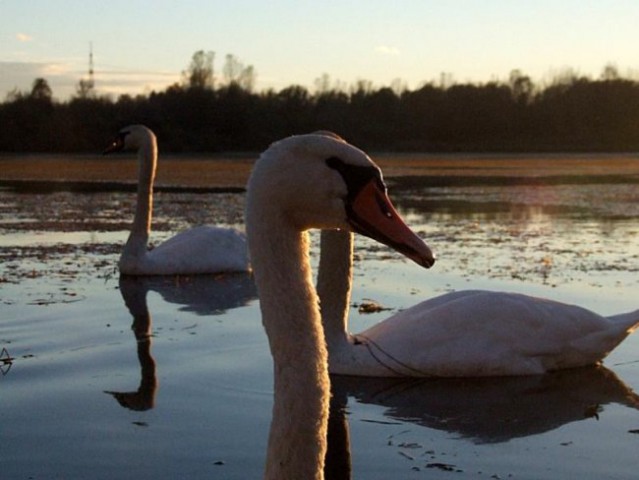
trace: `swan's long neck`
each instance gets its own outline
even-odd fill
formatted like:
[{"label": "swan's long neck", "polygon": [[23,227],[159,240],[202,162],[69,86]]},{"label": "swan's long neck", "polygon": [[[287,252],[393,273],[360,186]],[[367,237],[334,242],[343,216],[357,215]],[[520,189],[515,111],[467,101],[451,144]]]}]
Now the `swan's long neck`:
[{"label": "swan's long neck", "polygon": [[404,369],[391,358],[386,359],[386,355],[373,354],[366,340],[348,333],[348,318],[350,305],[353,263],[353,234],[347,231],[321,231],[321,249],[317,285],[317,289],[320,299],[322,318],[329,355],[330,372],[336,374],[352,375],[393,376],[398,375]]},{"label": "swan's long neck", "polygon": [[247,230],[253,267],[260,298],[262,317],[274,362],[274,407],[267,454],[265,479],[321,479],[325,453],[330,381],[328,374],[327,353],[323,335],[317,295],[313,286],[308,251],[308,234],[295,229],[278,215],[269,215],[261,209],[259,213],[250,207],[253,203],[249,198],[247,213]]},{"label": "swan's long neck", "polygon": [[138,154],[138,165],[139,171],[138,175],[137,198],[136,208],[133,222],[130,234],[124,249],[123,255],[137,257],[146,254],[148,240],[151,227],[153,202],[153,187],[155,176],[157,160],[157,145],[154,137],[150,137],[139,149]]},{"label": "swan's long neck", "polygon": [[348,318],[352,279],[352,268],[353,234],[347,231],[329,230],[323,230],[321,234],[319,267],[317,282],[317,290],[320,300],[322,320],[329,352],[335,350],[348,341]]}]

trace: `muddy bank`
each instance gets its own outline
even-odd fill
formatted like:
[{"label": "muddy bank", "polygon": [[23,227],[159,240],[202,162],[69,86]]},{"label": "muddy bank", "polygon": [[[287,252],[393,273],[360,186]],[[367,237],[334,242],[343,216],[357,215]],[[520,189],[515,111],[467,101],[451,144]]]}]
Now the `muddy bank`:
[{"label": "muddy bank", "polygon": [[[420,182],[427,185],[462,185],[469,182],[480,183],[530,183],[531,179],[554,178],[556,183],[588,179],[594,182],[623,179],[639,182],[639,156],[623,154],[559,155],[473,155],[395,154],[381,153],[371,155],[382,169],[386,178],[407,177],[424,177]],[[131,155],[105,158],[99,155],[65,156],[32,155],[28,156],[0,156],[0,186],[27,191],[104,191],[133,190],[137,181],[137,159]],[[226,192],[240,191],[244,188],[257,154],[197,157],[185,156],[162,156],[158,166],[156,189],[161,191]]]}]

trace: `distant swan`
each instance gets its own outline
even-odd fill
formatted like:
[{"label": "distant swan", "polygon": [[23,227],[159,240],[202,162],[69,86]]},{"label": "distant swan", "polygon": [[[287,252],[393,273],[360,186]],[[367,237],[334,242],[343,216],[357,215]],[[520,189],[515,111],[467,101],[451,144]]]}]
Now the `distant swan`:
[{"label": "distant swan", "polygon": [[131,231],[119,261],[119,269],[122,274],[133,275],[159,275],[202,274],[249,270],[249,264],[245,235],[233,229],[210,226],[198,226],[182,232],[149,251],[148,244],[152,218],[153,188],[157,162],[157,146],[155,134],[148,128],[142,125],[133,125],[122,129],[115,140],[105,149],[104,154],[122,150],[134,149],[138,151],[139,163],[139,174],[137,192],[137,205]]},{"label": "distant swan", "polygon": [[477,290],[461,291],[445,294],[422,302],[398,313],[362,332],[352,335],[347,330],[352,271],[352,235],[348,232],[322,231],[318,287],[329,354],[330,372],[336,374],[385,377],[400,376],[474,377],[541,374],[549,371],[597,364],[639,325],[639,311],[606,317],[577,306],[519,294]]},{"label": "distant swan", "polygon": [[309,240],[307,230],[311,228],[339,228],[357,231],[389,245],[421,265],[429,267],[434,261],[431,251],[403,222],[388,199],[379,169],[362,151],[342,141],[325,135],[312,134],[286,138],[272,145],[258,158],[248,183],[246,214],[246,227],[253,270],[259,295],[263,324],[267,334],[274,363],[274,407],[267,454],[265,478],[281,480],[292,479],[321,479],[324,461],[330,382],[327,365],[327,354],[316,292],[313,285],[309,256]]}]

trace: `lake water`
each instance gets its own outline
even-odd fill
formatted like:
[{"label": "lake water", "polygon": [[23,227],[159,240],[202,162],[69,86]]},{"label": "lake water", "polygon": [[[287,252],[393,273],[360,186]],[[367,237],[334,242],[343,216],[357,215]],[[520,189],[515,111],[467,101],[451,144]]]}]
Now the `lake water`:
[{"label": "lake water", "polygon": [[[120,280],[115,267],[135,202],[131,192],[23,193],[0,187],[0,349],[14,360],[0,362],[0,477],[8,479],[234,479],[261,478],[272,403],[272,365],[252,278],[246,275]],[[639,439],[639,335],[631,336],[604,361],[604,366],[535,377],[470,380],[388,380],[333,378],[333,436],[329,439],[334,478],[389,479],[449,478],[524,479],[636,479]],[[613,179],[582,177],[577,171],[571,180],[491,181],[471,178],[435,185],[420,177],[390,179],[390,193],[404,218],[435,250],[440,260],[432,270],[424,270],[382,246],[357,236],[351,329],[358,331],[385,318],[390,313],[358,314],[357,305],[370,298],[395,311],[446,291],[476,288],[518,291],[582,305],[605,315],[639,308],[639,175]],[[157,193],[153,240],[159,241],[196,222],[242,226],[243,194],[183,193]]]}]

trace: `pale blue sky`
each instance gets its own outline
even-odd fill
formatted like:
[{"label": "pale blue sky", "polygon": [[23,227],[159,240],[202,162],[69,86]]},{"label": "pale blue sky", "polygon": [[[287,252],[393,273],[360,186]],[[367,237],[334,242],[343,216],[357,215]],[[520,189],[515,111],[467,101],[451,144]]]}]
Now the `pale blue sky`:
[{"label": "pale blue sky", "polygon": [[29,90],[34,77],[46,77],[57,99],[64,99],[74,92],[75,85],[88,69],[88,43],[92,41],[98,93],[142,93],[163,88],[179,80],[193,53],[200,49],[216,51],[215,67],[220,73],[225,55],[230,52],[246,65],[253,65],[257,74],[257,90],[300,84],[313,89],[315,79],[325,74],[348,85],[362,78],[380,87],[400,78],[411,88],[439,78],[442,72],[450,73],[458,81],[484,82],[495,79],[505,80],[512,69],[519,69],[541,83],[567,67],[596,79],[607,63],[615,64],[621,73],[639,77],[639,27],[639,1],[633,0],[357,0],[350,1],[312,0],[127,0],[92,1],[88,0],[0,0],[0,101],[10,89]]}]

